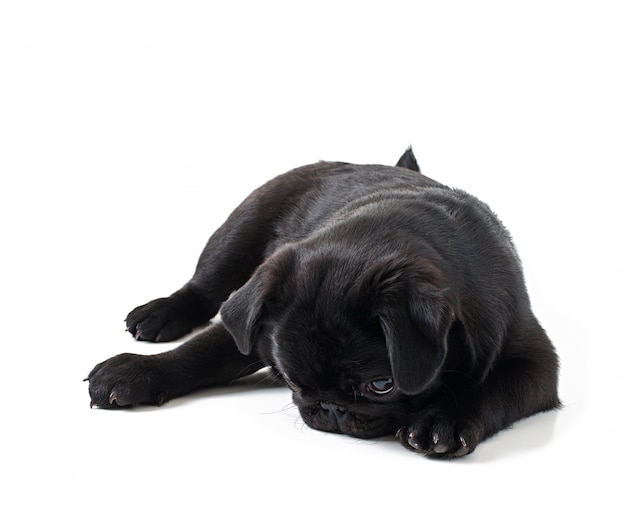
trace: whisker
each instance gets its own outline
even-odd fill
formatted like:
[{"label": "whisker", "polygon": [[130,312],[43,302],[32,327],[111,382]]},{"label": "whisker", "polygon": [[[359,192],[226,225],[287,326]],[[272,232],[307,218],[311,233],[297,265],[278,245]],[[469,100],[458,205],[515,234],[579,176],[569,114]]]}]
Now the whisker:
[{"label": "whisker", "polygon": [[[240,379],[247,376],[245,372],[249,367],[250,366],[246,366],[241,369],[235,376],[228,385],[231,385]],[[261,365],[261,366],[257,371],[247,375],[252,375],[260,371],[265,364],[263,361],[260,360],[255,363],[252,364],[252,366]]]}]

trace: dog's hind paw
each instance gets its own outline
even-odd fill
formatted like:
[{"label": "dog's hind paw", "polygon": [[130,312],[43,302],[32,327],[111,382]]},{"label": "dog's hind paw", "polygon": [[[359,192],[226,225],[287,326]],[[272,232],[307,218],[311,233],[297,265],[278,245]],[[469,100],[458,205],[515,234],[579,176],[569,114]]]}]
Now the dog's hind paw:
[{"label": "dog's hind paw", "polygon": [[127,330],[139,341],[163,342],[176,340],[191,332],[197,326],[207,321],[206,311],[196,297],[188,291],[180,291],[169,297],[156,299],[136,308],[129,313],[126,319]]}]

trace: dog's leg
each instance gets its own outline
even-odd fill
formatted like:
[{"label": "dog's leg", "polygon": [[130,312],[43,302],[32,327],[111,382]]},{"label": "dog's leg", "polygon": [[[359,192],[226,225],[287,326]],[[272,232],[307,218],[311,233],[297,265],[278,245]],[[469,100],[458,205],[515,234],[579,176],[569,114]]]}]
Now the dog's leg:
[{"label": "dog's leg", "polygon": [[558,359],[549,340],[536,321],[536,326],[522,338],[510,338],[504,348],[501,361],[491,371],[485,381],[477,385],[459,380],[449,381],[432,402],[411,417],[408,426],[401,429],[397,435],[405,446],[432,457],[451,458],[462,456],[472,452],[481,441],[506,428],[518,420],[536,413],[560,407],[557,389]]},{"label": "dog's leg", "polygon": [[232,337],[221,323],[216,323],[201,333],[171,351],[154,355],[120,354],[97,365],[88,376],[91,403],[101,408],[119,408],[143,404],[152,405],[160,405],[166,401],[189,393],[199,388],[226,385],[236,379],[250,374],[265,366],[255,353],[245,357],[239,352]]},{"label": "dog's leg", "polygon": [[193,277],[187,284],[169,297],[156,299],[131,311],[126,318],[127,329],[138,340],[158,342],[175,340],[187,334],[194,328],[206,323],[217,314],[219,308],[232,292],[244,284],[263,260],[267,246],[275,235],[274,225],[284,208],[284,201],[290,199],[290,194],[282,189],[290,187],[280,184],[280,180],[275,179],[251,194],[230,216],[226,221],[210,238],[200,257]]}]

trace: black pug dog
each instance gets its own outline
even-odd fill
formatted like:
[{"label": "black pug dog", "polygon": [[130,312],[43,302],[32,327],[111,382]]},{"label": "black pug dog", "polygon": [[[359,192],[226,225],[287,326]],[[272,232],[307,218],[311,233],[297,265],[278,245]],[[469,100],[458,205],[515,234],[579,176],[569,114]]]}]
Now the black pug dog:
[{"label": "black pug dog", "polygon": [[121,354],[95,366],[88,377],[92,405],[112,409],[144,404],[157,405],[200,388],[223,385],[268,366],[290,387],[304,422],[315,429],[369,439],[395,433],[404,446],[432,457],[451,458],[470,454],[481,441],[529,415],[559,407],[557,391],[558,359],[550,340],[531,311],[520,260],[507,231],[486,205],[465,192],[447,187],[422,175],[410,147],[394,167],[323,162],[299,168],[273,179],[252,193],[209,239],[191,280],[175,293],[134,309],[126,319],[128,329],[138,341],[174,341],[220,313],[221,317],[202,332],[169,352],[150,356]]}]

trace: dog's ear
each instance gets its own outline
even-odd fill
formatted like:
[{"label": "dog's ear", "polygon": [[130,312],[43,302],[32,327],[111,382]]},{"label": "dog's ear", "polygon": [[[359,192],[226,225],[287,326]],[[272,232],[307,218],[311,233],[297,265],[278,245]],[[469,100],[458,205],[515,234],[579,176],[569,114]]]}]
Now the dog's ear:
[{"label": "dog's ear", "polygon": [[417,394],[429,388],[436,379],[442,368],[447,354],[447,338],[454,316],[440,272],[427,262],[404,264],[390,261],[374,266],[370,284],[374,315],[379,319],[386,341],[393,376],[396,386],[405,394]]},{"label": "dog's ear", "polygon": [[234,292],[222,305],[220,313],[223,324],[233,337],[240,352],[245,355],[249,355],[253,351],[259,329],[263,318],[277,293],[283,278],[292,261],[292,253],[288,250],[282,250],[270,258],[258,268],[249,280],[239,289]]},{"label": "dog's ear", "polygon": [[398,161],[396,165],[397,167],[401,167],[409,169],[420,173],[420,169],[411,147],[409,147],[404,153]]},{"label": "dog's ear", "polygon": [[244,286],[232,293],[228,300],[222,305],[220,313],[223,324],[233,337],[240,352],[246,356],[252,352],[263,310],[265,291],[261,275],[257,272]]}]

